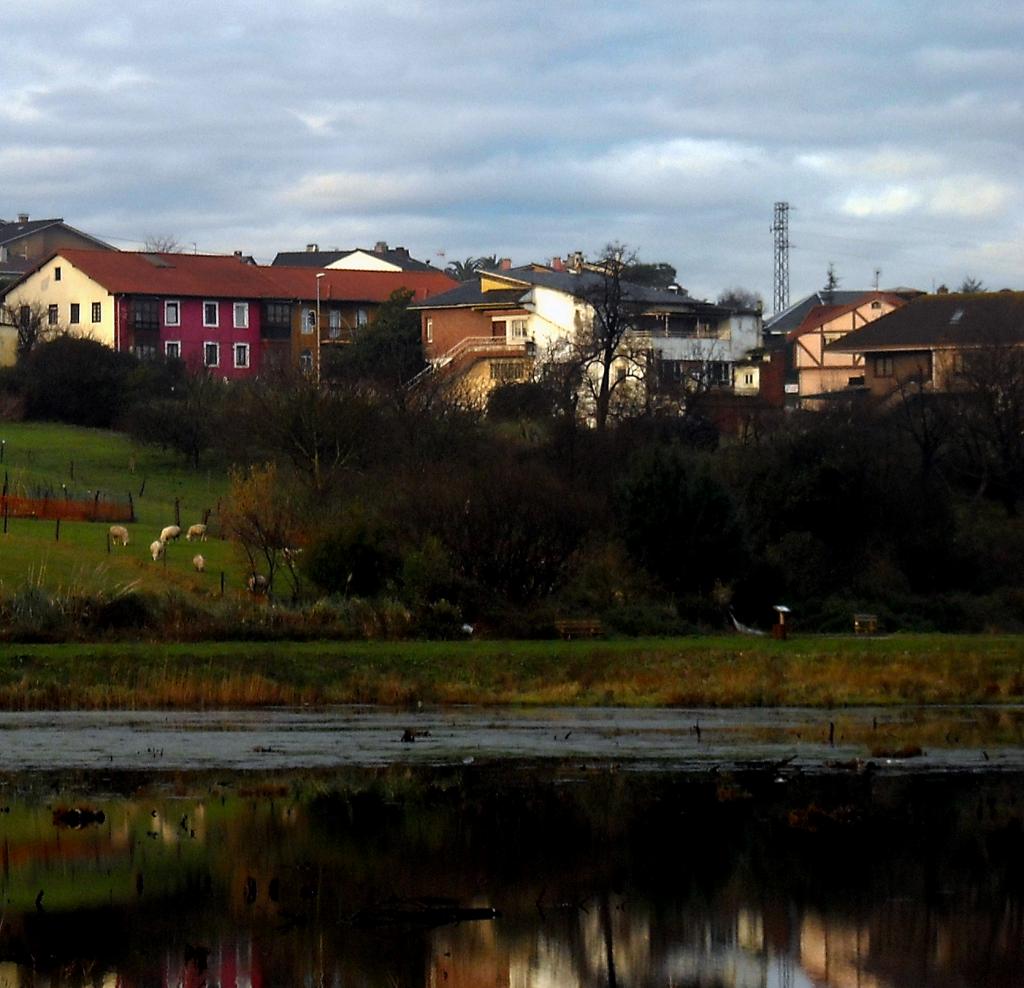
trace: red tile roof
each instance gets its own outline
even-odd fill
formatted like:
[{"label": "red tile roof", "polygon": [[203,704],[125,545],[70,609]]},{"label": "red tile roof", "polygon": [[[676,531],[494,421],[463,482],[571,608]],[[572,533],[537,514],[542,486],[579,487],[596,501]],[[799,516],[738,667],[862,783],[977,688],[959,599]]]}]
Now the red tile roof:
[{"label": "red tile roof", "polygon": [[[317,297],[316,272],[308,268],[269,267],[248,264],[234,256],[177,253],[105,252],[80,249],[62,249],[56,253],[112,294],[248,299],[255,298],[312,301]],[[320,300],[382,302],[395,290],[403,287],[412,290],[417,301],[448,290],[458,283],[441,272],[401,272],[326,270],[320,284]]]}]

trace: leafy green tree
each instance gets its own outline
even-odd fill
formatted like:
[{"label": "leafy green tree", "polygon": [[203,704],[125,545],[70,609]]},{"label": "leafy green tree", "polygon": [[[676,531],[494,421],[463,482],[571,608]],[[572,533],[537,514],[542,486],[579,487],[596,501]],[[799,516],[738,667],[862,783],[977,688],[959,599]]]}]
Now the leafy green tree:
[{"label": "leafy green tree", "polygon": [[55,339],[38,345],[24,358],[25,410],[27,417],[35,419],[50,419],[80,425],[108,428],[117,423],[128,408],[132,399],[131,380],[137,361],[134,356],[114,351],[109,347],[95,341],[62,334]]},{"label": "leafy green tree", "polygon": [[468,257],[463,260],[457,260],[449,263],[444,270],[446,274],[458,281],[466,281],[474,279],[481,270],[496,268],[498,263],[496,254],[486,256],[474,257]]},{"label": "leafy green tree", "polygon": [[398,289],[381,305],[370,324],[357,333],[351,344],[330,348],[325,362],[324,377],[327,381],[366,384],[391,396],[400,398],[405,386],[425,365],[422,351],[420,316],[408,308],[414,293],[406,289]]},{"label": "leafy green tree", "polygon": [[642,262],[634,260],[624,266],[622,275],[625,280],[635,284],[657,288],[666,289],[675,284],[677,275],[676,268],[667,262]]},{"label": "leafy green tree", "polygon": [[713,476],[705,463],[675,445],[653,448],[640,457],[620,485],[615,498],[615,513],[624,540],[632,556],[664,586],[677,594],[708,594],[716,584],[731,581],[739,575],[746,560],[741,530],[733,501],[724,486]]},{"label": "leafy green tree", "polygon": [[372,597],[381,593],[390,581],[396,578],[402,566],[401,557],[394,543],[393,534],[379,517],[367,510],[363,505],[357,503],[349,506],[338,523],[311,544],[303,567],[306,574],[323,593],[349,596]]},{"label": "leafy green tree", "polygon": [[139,441],[172,449],[183,455],[194,469],[198,469],[202,455],[210,449],[221,435],[229,387],[206,370],[177,373],[173,365],[165,373],[166,378],[175,382],[167,385],[170,395],[136,405],[128,421],[129,433]]}]

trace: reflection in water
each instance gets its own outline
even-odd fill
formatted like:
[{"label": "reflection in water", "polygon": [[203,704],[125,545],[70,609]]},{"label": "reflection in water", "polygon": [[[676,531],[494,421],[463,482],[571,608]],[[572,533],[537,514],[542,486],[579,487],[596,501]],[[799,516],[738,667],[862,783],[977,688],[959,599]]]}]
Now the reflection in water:
[{"label": "reflection in water", "polygon": [[3,916],[0,922],[0,986],[365,986],[369,988],[589,988],[605,986],[769,987],[1017,986],[1024,963],[1024,864],[1022,778],[1016,774],[780,776],[777,768],[731,774],[621,773],[605,768],[505,765],[445,769],[370,769],[253,780],[175,775],[158,780],[106,776],[103,796],[89,776],[35,781],[10,777],[1,810]]}]

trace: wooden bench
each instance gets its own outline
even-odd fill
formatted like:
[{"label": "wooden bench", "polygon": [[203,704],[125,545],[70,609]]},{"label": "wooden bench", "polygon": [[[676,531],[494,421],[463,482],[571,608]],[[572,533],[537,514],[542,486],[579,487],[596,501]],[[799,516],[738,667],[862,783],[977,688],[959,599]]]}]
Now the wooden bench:
[{"label": "wooden bench", "polygon": [[585,618],[583,619],[560,619],[555,621],[555,627],[561,638],[565,640],[570,640],[574,638],[591,638],[603,634],[603,627],[601,621],[595,618]]}]

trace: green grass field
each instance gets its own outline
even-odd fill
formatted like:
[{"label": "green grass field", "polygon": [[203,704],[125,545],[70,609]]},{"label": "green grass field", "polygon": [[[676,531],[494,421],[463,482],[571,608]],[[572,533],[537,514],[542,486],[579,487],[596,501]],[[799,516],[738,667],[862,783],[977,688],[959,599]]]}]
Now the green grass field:
[{"label": "green grass field", "polygon": [[849,637],[807,637],[785,642],[729,636],[587,642],[575,641],[353,642],[321,641],[160,643],[154,642],[0,646],[0,709],[202,708],[347,703],[398,705],[462,703],[587,706],[761,707],[782,706],[832,707],[915,704],[1018,704],[1024,701],[1024,640],[1015,636],[903,635],[866,640]]},{"label": "green grass field", "polygon": [[[175,522],[174,501],[179,498],[182,529],[202,520],[205,509],[215,509],[228,487],[226,469],[220,465],[194,472],[175,454],[135,444],[124,434],[48,423],[3,423],[0,427],[9,492],[29,494],[42,485],[59,491],[64,483],[77,494],[99,490],[124,497],[131,491],[138,520],[129,525],[130,545],[107,552],[108,523],[61,522],[58,543],[55,522],[10,518],[7,534],[0,534],[0,592],[9,592],[31,582],[53,591],[81,589],[107,591],[136,581],[142,589],[157,591],[171,586],[202,592],[220,593],[220,571],[225,571],[227,588],[237,591],[244,587],[244,570],[229,544],[215,537],[200,545],[180,541],[168,547],[166,563],[153,563],[148,547],[164,526]],[[205,555],[206,574],[196,574],[191,561],[196,552]],[[211,520],[211,529],[216,530],[216,515]]]}]

